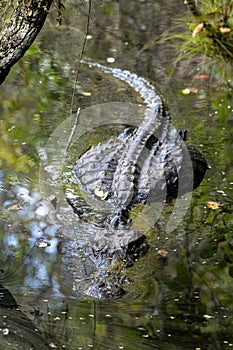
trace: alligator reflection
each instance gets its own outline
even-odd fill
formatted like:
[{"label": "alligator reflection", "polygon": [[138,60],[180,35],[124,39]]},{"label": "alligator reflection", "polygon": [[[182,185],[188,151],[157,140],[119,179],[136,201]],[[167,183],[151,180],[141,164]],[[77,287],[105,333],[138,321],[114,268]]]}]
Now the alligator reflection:
[{"label": "alligator reflection", "polygon": [[[131,282],[126,288],[128,294],[119,301],[104,303],[84,299],[84,291],[92,280],[88,280],[88,274],[92,274],[91,265],[86,264],[85,269],[82,267],[85,260],[78,245],[63,236],[58,244],[54,239],[55,234],[59,236],[58,221],[51,224],[48,216],[41,216],[47,202],[43,202],[23,187],[10,186],[4,196],[9,196],[14,203],[18,197],[14,194],[23,195],[25,202],[21,204],[22,209],[15,212],[8,210],[7,225],[8,229],[2,242],[2,250],[7,253],[1,264],[1,272],[2,296],[1,300],[2,326],[2,344],[7,341],[26,344],[22,349],[26,349],[27,342],[33,347],[40,343],[40,350],[48,344],[56,346],[65,345],[70,349],[86,349],[91,346],[96,349],[111,348],[113,342],[128,349],[135,348],[140,345],[140,349],[172,347],[176,349],[190,348],[190,342],[194,347],[221,349],[228,348],[232,342],[231,337],[232,309],[230,276],[232,275],[231,262],[231,243],[225,240],[225,218],[231,216],[232,200],[225,195],[223,204],[215,214],[211,208],[205,212],[203,223],[198,230],[206,232],[205,237],[201,236],[197,239],[198,231],[187,233],[179,230],[167,240],[160,221],[160,231],[150,233],[153,240],[151,247],[145,256],[140,259],[127,275]],[[18,311],[16,301],[3,286],[13,284],[14,291],[17,286],[17,302],[22,305]],[[215,234],[205,231],[210,228],[204,222],[218,224],[218,229]],[[24,305],[31,305],[29,314],[22,312]],[[26,194],[35,200],[26,204]],[[73,293],[77,299],[69,299]],[[226,279],[226,269],[230,272]],[[196,220],[195,215],[189,223]],[[41,331],[35,333],[35,327]],[[2,201],[8,206],[10,202]],[[221,250],[217,245],[221,242]],[[18,331],[10,337],[14,330]],[[7,322],[3,316],[7,316]]]},{"label": "alligator reflection", "polygon": [[[23,290],[35,292],[35,288],[39,294],[46,296],[50,289],[55,296],[72,295],[79,298],[88,295],[101,299],[107,299],[124,295],[123,285],[129,282],[125,276],[125,267],[132,266],[135,260],[148,250],[148,245],[145,236],[137,231],[129,234],[126,230],[118,231],[118,236],[114,239],[109,230],[109,236],[103,234],[102,229],[90,224],[80,223],[70,207],[66,203],[66,207],[58,206],[56,211],[48,199],[42,199],[39,195],[23,186],[6,186],[7,191],[1,194],[4,205],[5,234],[2,240],[2,251],[6,254],[1,257],[4,281],[11,280],[15,274]],[[71,227],[69,222],[77,224]],[[74,217],[75,221],[70,220]]]}]

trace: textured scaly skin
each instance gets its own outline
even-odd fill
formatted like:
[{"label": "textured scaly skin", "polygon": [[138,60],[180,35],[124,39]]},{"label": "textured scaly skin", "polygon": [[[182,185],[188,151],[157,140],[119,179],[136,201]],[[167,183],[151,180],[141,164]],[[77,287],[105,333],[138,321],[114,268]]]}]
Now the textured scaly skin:
[{"label": "textured scaly skin", "polygon": [[[97,63],[87,62],[83,61],[82,63],[98,68],[111,75],[125,82],[135,90],[139,94],[146,104],[145,117],[143,121],[140,125],[132,134],[122,138],[111,140],[93,147],[78,159],[75,168],[75,174],[81,188],[88,193],[101,199],[113,203],[115,207],[116,216],[119,216],[119,221],[123,212],[130,209],[133,204],[138,203],[147,203],[149,198],[153,200],[165,200],[169,197],[167,192],[167,188],[168,184],[172,186],[178,184],[178,170],[181,166],[183,159],[182,139],[178,131],[170,126],[170,118],[165,107],[162,99],[155,89],[153,85],[145,79],[134,74],[128,71],[104,66]],[[153,135],[155,140],[151,148],[147,148],[147,143]],[[199,153],[197,153],[203,163],[203,169],[206,162]],[[173,199],[177,194],[176,190],[169,195]]]},{"label": "textured scaly skin", "polygon": [[[169,123],[169,116],[165,113],[162,99],[156,92],[152,84],[145,79],[134,74],[128,71],[104,66],[97,63],[86,62],[82,62],[96,67],[129,84],[141,97],[144,101],[147,107],[144,120],[136,132],[131,138],[124,141],[123,144],[115,142],[115,149],[113,153],[109,153],[110,160],[107,153],[104,159],[104,164],[101,164],[102,172],[96,174],[96,180],[100,182],[98,189],[106,194],[112,192],[113,196],[113,201],[118,209],[125,209],[132,201],[137,190],[135,187],[137,167],[141,164],[143,167],[144,153],[146,143],[152,134],[157,133],[160,137],[160,132],[165,122]],[[77,170],[76,174],[78,178],[82,177],[82,183],[85,184],[85,189],[89,191],[94,192],[96,188],[96,182],[93,182],[87,186],[87,182],[85,181],[84,174]],[[96,160],[96,156],[101,150],[102,144],[86,153],[86,158],[87,162],[92,162],[92,157]],[[118,160],[115,168],[110,166],[113,158]],[[81,166],[88,164],[80,161]],[[118,151],[122,153],[119,159]],[[106,148],[108,148],[108,143],[105,143]],[[108,169],[105,168],[107,164]]]}]

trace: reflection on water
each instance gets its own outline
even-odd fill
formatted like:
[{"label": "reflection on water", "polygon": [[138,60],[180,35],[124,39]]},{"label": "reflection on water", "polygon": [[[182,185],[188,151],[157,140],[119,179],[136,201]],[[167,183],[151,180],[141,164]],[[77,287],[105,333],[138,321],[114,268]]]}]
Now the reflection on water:
[{"label": "reflection on water", "polygon": [[[166,205],[154,228],[146,231],[146,238],[150,246],[149,251],[132,265],[120,272],[125,278],[124,288],[126,293],[120,300],[101,302],[89,298],[84,294],[96,273],[91,262],[86,259],[80,246],[87,242],[95,230],[93,224],[79,220],[65,201],[57,205],[47,197],[57,193],[47,193],[45,198],[38,188],[39,158],[50,135],[69,115],[72,86],[86,22],[85,7],[67,2],[63,27],[59,30],[50,19],[33,48],[14,69],[1,89],[1,124],[0,153],[1,157],[0,188],[1,209],[0,214],[0,296],[1,320],[0,331],[1,349],[37,349],[53,348],[86,349],[227,349],[233,346],[232,332],[233,316],[232,289],[233,267],[233,216],[232,115],[233,111],[231,82],[221,86],[217,78],[203,68],[196,69],[201,59],[181,62],[175,67],[171,61],[176,54],[175,49],[165,45],[144,47],[147,42],[164,32],[167,28],[176,26],[175,12],[185,11],[177,1],[133,1],[126,2],[96,1],[93,5],[92,21],[85,55],[95,61],[104,62],[109,56],[115,59],[114,66],[131,70],[151,80],[164,96],[170,108],[173,125],[179,128],[188,130],[188,141],[202,151],[210,166],[205,179],[199,189],[193,193],[191,206],[180,226],[170,234],[166,234],[166,224],[174,206]],[[107,102],[142,103],[137,95],[122,83],[86,68],[81,68],[75,99],[74,110]],[[111,133],[112,129],[90,137],[95,142]],[[187,87],[197,88],[197,92],[184,95],[180,92]],[[84,149],[90,141],[87,135],[78,146]],[[193,78],[202,74],[210,77],[203,79]],[[73,160],[73,155],[68,154],[66,161]]]}]

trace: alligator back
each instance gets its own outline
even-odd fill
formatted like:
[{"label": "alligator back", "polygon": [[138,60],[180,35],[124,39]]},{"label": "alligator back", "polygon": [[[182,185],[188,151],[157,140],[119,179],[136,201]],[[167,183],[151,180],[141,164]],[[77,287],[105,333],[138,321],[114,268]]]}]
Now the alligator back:
[{"label": "alligator back", "polygon": [[127,70],[120,70],[122,69],[108,67],[95,62],[89,62],[81,59],[81,63],[89,65],[91,67],[96,67],[102,70],[104,73],[109,74],[126,83],[138,93],[141,97],[148,108],[152,108],[155,106],[159,105],[163,106],[162,98],[161,97],[155,90],[154,86],[148,81],[144,78],[137,75]]},{"label": "alligator back", "polygon": [[[129,134],[125,132],[119,137],[100,144],[90,149],[77,160],[74,170],[75,175],[80,187],[87,193],[93,197],[112,203],[118,216],[127,211],[136,203],[147,203],[151,201],[162,201],[176,198],[178,194],[178,182],[184,181],[182,194],[199,185],[205,173],[207,166],[205,160],[197,150],[192,151],[192,157],[185,157],[186,147],[179,132],[171,126],[169,114],[160,95],[156,93],[155,88],[147,80],[127,71],[103,66],[97,63],[82,62],[100,69],[129,84],[142,98],[147,106],[144,119],[137,129]],[[194,183],[187,163],[194,162]],[[188,177],[183,175],[188,173]]]}]

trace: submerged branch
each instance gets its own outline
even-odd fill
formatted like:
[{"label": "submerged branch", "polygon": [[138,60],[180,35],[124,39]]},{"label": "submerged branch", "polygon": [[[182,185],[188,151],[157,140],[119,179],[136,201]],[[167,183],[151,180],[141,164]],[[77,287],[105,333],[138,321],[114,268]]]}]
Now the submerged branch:
[{"label": "submerged branch", "polygon": [[48,13],[53,0],[19,0],[18,5],[9,23],[5,28],[1,34],[0,39],[0,84],[3,83],[11,68],[24,54],[33,42],[39,33],[42,28]]}]

